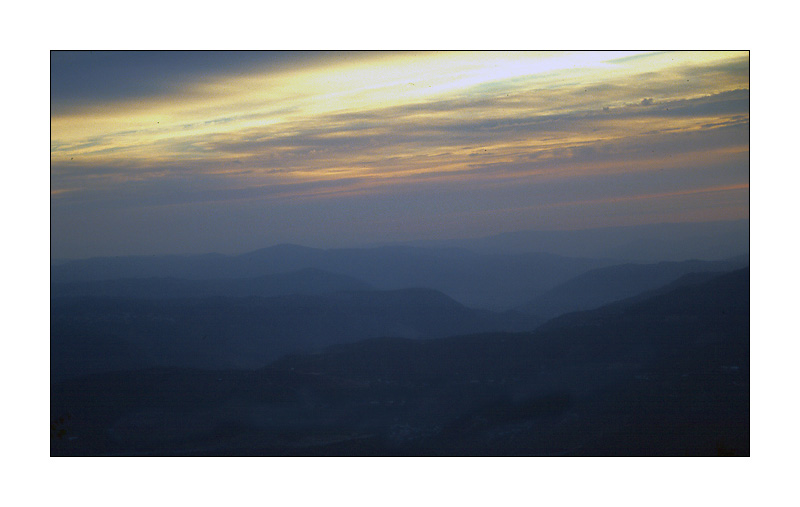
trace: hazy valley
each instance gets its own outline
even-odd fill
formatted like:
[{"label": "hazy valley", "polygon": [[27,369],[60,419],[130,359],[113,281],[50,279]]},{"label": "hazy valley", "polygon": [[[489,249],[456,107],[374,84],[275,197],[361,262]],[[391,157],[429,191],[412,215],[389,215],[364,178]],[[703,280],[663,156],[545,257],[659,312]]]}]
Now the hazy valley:
[{"label": "hazy valley", "polygon": [[[51,453],[55,455],[659,455],[749,455],[749,278],[747,241],[739,241],[723,257],[703,256],[719,238],[711,234],[700,242],[693,225],[674,237],[674,252],[695,250],[696,258],[655,262],[635,262],[635,252],[656,248],[644,239],[618,258],[562,255],[571,243],[585,249],[590,232],[578,232],[558,248],[525,251],[499,240],[489,249],[490,238],[459,245],[402,245],[326,250],[284,244],[236,256],[217,255],[99,258],[55,263],[51,267]],[[731,223],[720,224],[721,235],[730,235]]]}]

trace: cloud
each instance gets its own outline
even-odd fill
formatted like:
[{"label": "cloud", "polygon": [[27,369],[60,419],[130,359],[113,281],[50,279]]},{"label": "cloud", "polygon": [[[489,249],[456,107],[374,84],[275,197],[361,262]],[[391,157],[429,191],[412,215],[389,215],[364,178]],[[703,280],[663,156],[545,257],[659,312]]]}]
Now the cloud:
[{"label": "cloud", "polygon": [[[245,72],[243,75],[189,70],[152,96],[121,94],[72,109],[71,101],[56,97],[51,119],[51,200],[55,212],[197,206],[216,210],[227,203],[261,208],[325,201],[377,205],[381,198],[412,202],[413,195],[435,200],[426,188],[447,194],[453,211],[480,201],[498,206],[508,198],[522,209],[534,197],[564,199],[570,187],[577,193],[586,181],[594,182],[585,191],[642,180],[641,196],[657,193],[664,171],[686,180],[688,186],[708,175],[730,182],[722,170],[703,169],[725,162],[739,184],[749,160],[749,58],[705,53],[694,61],[692,53],[643,55],[633,59],[613,59],[538,73],[535,58],[520,67],[502,64],[504,74],[492,75],[491,66],[472,65],[466,56],[455,55],[467,62],[438,64],[434,56],[418,71],[412,65],[399,70],[363,64],[364,57],[328,71],[317,67],[276,73]],[[411,69],[419,75],[406,76],[403,69]]]}]

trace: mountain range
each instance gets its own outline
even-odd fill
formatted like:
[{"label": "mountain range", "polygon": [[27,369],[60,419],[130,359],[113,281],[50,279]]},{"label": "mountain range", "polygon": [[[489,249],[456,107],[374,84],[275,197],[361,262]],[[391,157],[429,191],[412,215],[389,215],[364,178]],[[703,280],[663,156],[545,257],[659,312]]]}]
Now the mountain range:
[{"label": "mountain range", "polygon": [[[377,338],[336,345],[319,351],[290,355],[255,370],[150,369],[104,373],[59,381],[51,387],[52,455],[528,455],[749,455],[749,268],[720,274],[682,277],[671,286],[592,310],[563,315],[528,333],[493,332],[419,340],[404,338]],[[384,303],[394,307],[396,294],[388,294]]]},{"label": "mountain range", "polygon": [[[381,336],[401,336],[411,338],[429,338],[483,331],[532,329],[541,322],[537,318],[515,313],[498,313],[467,308],[441,293],[428,289],[401,289],[393,291],[342,291],[324,294],[291,294],[270,297],[250,296],[245,297],[213,296],[154,298],[105,297],[93,296],[58,297],[51,300],[51,377],[57,379],[97,372],[160,366],[211,368],[256,368],[289,353],[317,350],[328,345]],[[163,280],[148,280],[150,285],[162,286]],[[181,285],[169,283],[172,288]]]},{"label": "mountain range", "polygon": [[[235,256],[216,255],[97,258],[75,261],[51,267],[51,277],[55,294],[61,294],[68,289],[61,284],[125,279],[158,278],[174,278],[199,280],[239,279],[279,275],[306,269],[313,269],[356,279],[367,285],[383,290],[425,287],[440,291],[465,305],[496,310],[508,310],[523,303],[538,293],[590,269],[613,264],[611,259],[572,258],[540,253],[512,254],[477,254],[463,249],[431,249],[396,246],[359,249],[344,249],[324,250],[292,245],[279,245]],[[69,290],[75,292],[80,285],[71,285]]]},{"label": "mountain range", "polygon": [[235,255],[210,254],[95,258],[51,261],[50,311],[51,455],[630,455],[749,455],[749,288],[748,221],[665,225],[598,230],[512,233],[470,240],[434,241],[355,248],[322,249],[284,244]]},{"label": "mountain range", "polygon": [[54,293],[61,294],[65,288],[55,286],[62,283],[150,278],[173,278],[191,280],[243,279],[285,274],[306,269],[322,270],[330,274],[354,278],[366,285],[382,290],[423,287],[441,291],[466,306],[501,311],[519,308],[533,303],[537,297],[574,277],[594,269],[633,262],[642,263],[691,259],[713,261],[749,256],[749,220],[740,221],[691,224],[665,224],[570,231],[527,231],[469,240],[433,241],[359,248],[322,249],[283,244],[235,255],[222,254],[104,257],[51,263],[51,277]]},{"label": "mountain range", "polygon": [[[60,379],[98,372],[152,367],[255,368],[285,355],[368,338],[389,337],[424,339],[493,331],[531,331],[547,320],[565,313],[589,309],[652,290],[687,273],[699,274],[728,270],[748,264],[744,258],[713,262],[692,261],[646,265],[626,264],[589,270],[557,286],[515,311],[497,311],[467,307],[439,290],[419,288],[379,290],[353,277],[306,267],[297,271],[244,278],[215,279],[135,278],[55,283],[51,284],[51,378]],[[328,252],[283,246],[266,251],[277,259],[288,259],[285,251],[297,251],[292,262],[301,263],[327,257]],[[249,256],[263,259],[262,251]],[[375,254],[371,251],[362,251],[366,258]],[[448,254],[460,256],[464,253],[455,251]]]},{"label": "mountain range", "polygon": [[537,316],[544,321],[565,313],[592,309],[645,292],[655,289],[678,279],[685,275],[712,272],[718,273],[743,268],[749,265],[749,259],[746,255],[721,261],[704,261],[694,260],[678,262],[663,262],[651,264],[628,263],[600,268],[588,271],[542,293],[528,303],[518,308],[520,312]]}]

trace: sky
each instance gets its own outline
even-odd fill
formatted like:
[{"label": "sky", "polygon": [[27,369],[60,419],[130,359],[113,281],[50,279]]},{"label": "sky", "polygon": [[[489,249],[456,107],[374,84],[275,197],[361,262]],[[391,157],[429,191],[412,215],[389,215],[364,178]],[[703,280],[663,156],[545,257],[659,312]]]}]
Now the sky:
[{"label": "sky", "polygon": [[509,231],[577,229],[668,222],[728,220],[749,218],[750,133],[749,52],[739,52],[159,52],[52,52],[50,56],[50,146],[51,256],[55,258],[219,252],[236,253],[286,242],[326,248],[422,239],[479,237]]}]

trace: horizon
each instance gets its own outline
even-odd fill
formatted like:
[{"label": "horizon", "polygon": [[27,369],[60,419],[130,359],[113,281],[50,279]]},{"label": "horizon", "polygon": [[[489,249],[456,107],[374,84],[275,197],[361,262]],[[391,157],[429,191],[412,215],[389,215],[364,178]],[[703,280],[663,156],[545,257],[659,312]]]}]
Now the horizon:
[{"label": "horizon", "polygon": [[534,230],[575,230],[655,224],[749,219],[749,52],[202,52],[52,52],[51,60],[51,260],[117,256],[248,252],[269,245],[288,243],[327,248],[480,237]]},{"label": "horizon", "polygon": [[[51,263],[56,262],[60,263],[105,258],[136,257],[165,257],[169,256],[182,257],[213,255],[232,257],[283,246],[290,246],[323,251],[353,249],[371,249],[387,247],[403,247],[420,249],[449,248],[469,250],[466,246],[444,246],[450,243],[468,242],[494,239],[505,236],[521,236],[526,234],[584,232],[605,230],[636,229],[651,227],[694,225],[731,224],[738,222],[748,222],[748,230],[750,217],[741,219],[704,222],[661,222],[648,224],[572,229],[533,229],[505,231],[482,236],[477,236],[445,238],[434,240],[426,240],[422,239],[402,241],[391,241],[363,244],[356,244],[332,247],[314,245],[291,242],[282,242],[267,244],[246,250],[229,252],[211,251],[196,252],[150,253],[134,253],[123,255],[116,255],[67,258],[50,256]],[[544,250],[526,249],[525,252],[557,255]],[[744,254],[734,253],[730,257],[737,257]],[[684,260],[693,260],[689,258]]]}]

